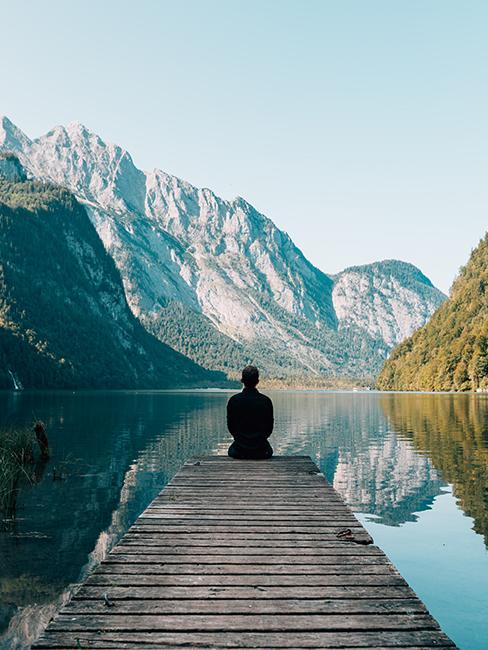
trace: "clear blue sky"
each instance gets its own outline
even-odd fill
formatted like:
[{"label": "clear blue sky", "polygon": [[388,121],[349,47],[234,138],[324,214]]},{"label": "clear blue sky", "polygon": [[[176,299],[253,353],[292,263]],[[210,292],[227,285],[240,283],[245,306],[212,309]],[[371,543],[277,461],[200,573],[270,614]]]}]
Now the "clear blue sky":
[{"label": "clear blue sky", "polygon": [[326,272],[335,272],[347,266],[388,258],[404,259],[418,265],[442,290],[447,290],[458,269],[488,227],[488,2],[467,0],[307,0],[226,0],[50,1],[0,0],[1,32],[0,111],[34,138],[55,125],[79,120],[108,140],[127,147],[138,166],[147,169],[158,167],[230,199],[240,194],[290,234],[309,259]]}]

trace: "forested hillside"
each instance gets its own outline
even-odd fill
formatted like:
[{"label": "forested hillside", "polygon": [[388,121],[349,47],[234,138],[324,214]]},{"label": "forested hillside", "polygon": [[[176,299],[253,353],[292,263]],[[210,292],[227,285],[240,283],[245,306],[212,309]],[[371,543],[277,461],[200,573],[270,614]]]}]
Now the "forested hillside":
[{"label": "forested hillside", "polygon": [[53,185],[30,181],[12,182],[0,179],[0,388],[12,387],[11,372],[18,376],[24,387],[151,387],[209,385],[224,378],[223,374],[209,372],[157,340],[144,330],[127,305],[120,276],[111,257],[107,253],[84,209],[70,192]]},{"label": "forested hillside", "polygon": [[381,390],[455,390],[460,391],[488,389],[488,232],[472,253],[469,261],[461,271],[452,288],[450,298],[440,306],[427,324],[394,349],[379,375],[377,385]]}]

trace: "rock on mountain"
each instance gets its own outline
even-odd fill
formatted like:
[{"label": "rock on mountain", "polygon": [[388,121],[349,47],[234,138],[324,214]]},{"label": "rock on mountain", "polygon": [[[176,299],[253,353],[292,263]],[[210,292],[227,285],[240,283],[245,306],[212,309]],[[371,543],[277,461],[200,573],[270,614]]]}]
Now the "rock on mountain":
[{"label": "rock on mountain", "polygon": [[15,182],[23,181],[27,179],[27,176],[16,155],[11,153],[5,152],[7,153],[0,152],[0,179]]},{"label": "rock on mountain", "polygon": [[359,329],[367,332],[373,337],[384,341],[388,347],[393,347],[406,338],[414,331],[425,324],[444,298],[427,277],[417,268],[411,264],[394,260],[387,260],[367,265],[351,267],[334,276],[333,303],[340,327],[355,326]]},{"label": "rock on mountain", "polygon": [[452,288],[449,299],[442,304],[427,324],[395,348],[378,377],[378,386],[385,390],[488,390],[488,232],[473,252],[467,264],[461,271]]},{"label": "rock on mountain", "polygon": [[0,172],[0,388],[12,387],[12,374],[18,377],[26,388],[55,387],[149,387],[209,385],[225,377],[205,370],[150,335],[133,315],[127,304],[120,276],[111,258],[105,250],[85,210],[68,191],[57,186],[36,181],[9,182]]},{"label": "rock on mountain", "polygon": [[391,262],[350,269],[332,278],[312,265],[287,235],[243,199],[225,201],[206,188],[201,189],[157,169],[146,174],[135,167],[129,154],[122,148],[105,142],[79,123],[56,127],[45,135],[32,141],[5,117],[0,125],[0,148],[16,151],[24,165],[35,178],[45,179],[67,187],[83,202],[99,235],[122,275],[126,296],[131,309],[148,330],[167,343],[207,367],[222,369],[232,375],[244,363],[255,359],[274,378],[307,377],[320,381],[323,376],[370,375],[379,369],[390,348],[424,322],[444,298],[419,271],[416,283],[410,283],[410,275]]}]

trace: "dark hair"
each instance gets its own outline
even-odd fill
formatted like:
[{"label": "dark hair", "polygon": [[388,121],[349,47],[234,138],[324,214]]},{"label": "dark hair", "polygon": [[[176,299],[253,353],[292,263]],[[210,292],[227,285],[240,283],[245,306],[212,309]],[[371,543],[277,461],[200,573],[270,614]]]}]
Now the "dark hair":
[{"label": "dark hair", "polygon": [[259,372],[256,366],[248,365],[243,369],[242,374],[241,382],[247,387],[254,387],[258,384],[259,380]]}]

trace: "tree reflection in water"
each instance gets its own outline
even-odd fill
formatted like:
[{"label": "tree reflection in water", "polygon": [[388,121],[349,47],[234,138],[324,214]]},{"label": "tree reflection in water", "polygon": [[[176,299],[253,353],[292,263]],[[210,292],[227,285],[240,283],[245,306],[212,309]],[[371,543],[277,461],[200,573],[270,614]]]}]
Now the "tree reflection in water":
[{"label": "tree reflection in water", "polygon": [[453,491],[461,507],[466,514],[474,519],[474,530],[483,536],[488,547],[488,396],[468,394],[448,394],[440,395],[418,394],[386,394],[381,396],[381,406],[390,426],[398,435],[411,442],[419,453],[428,456],[436,469],[440,471],[444,480],[453,485]]}]

